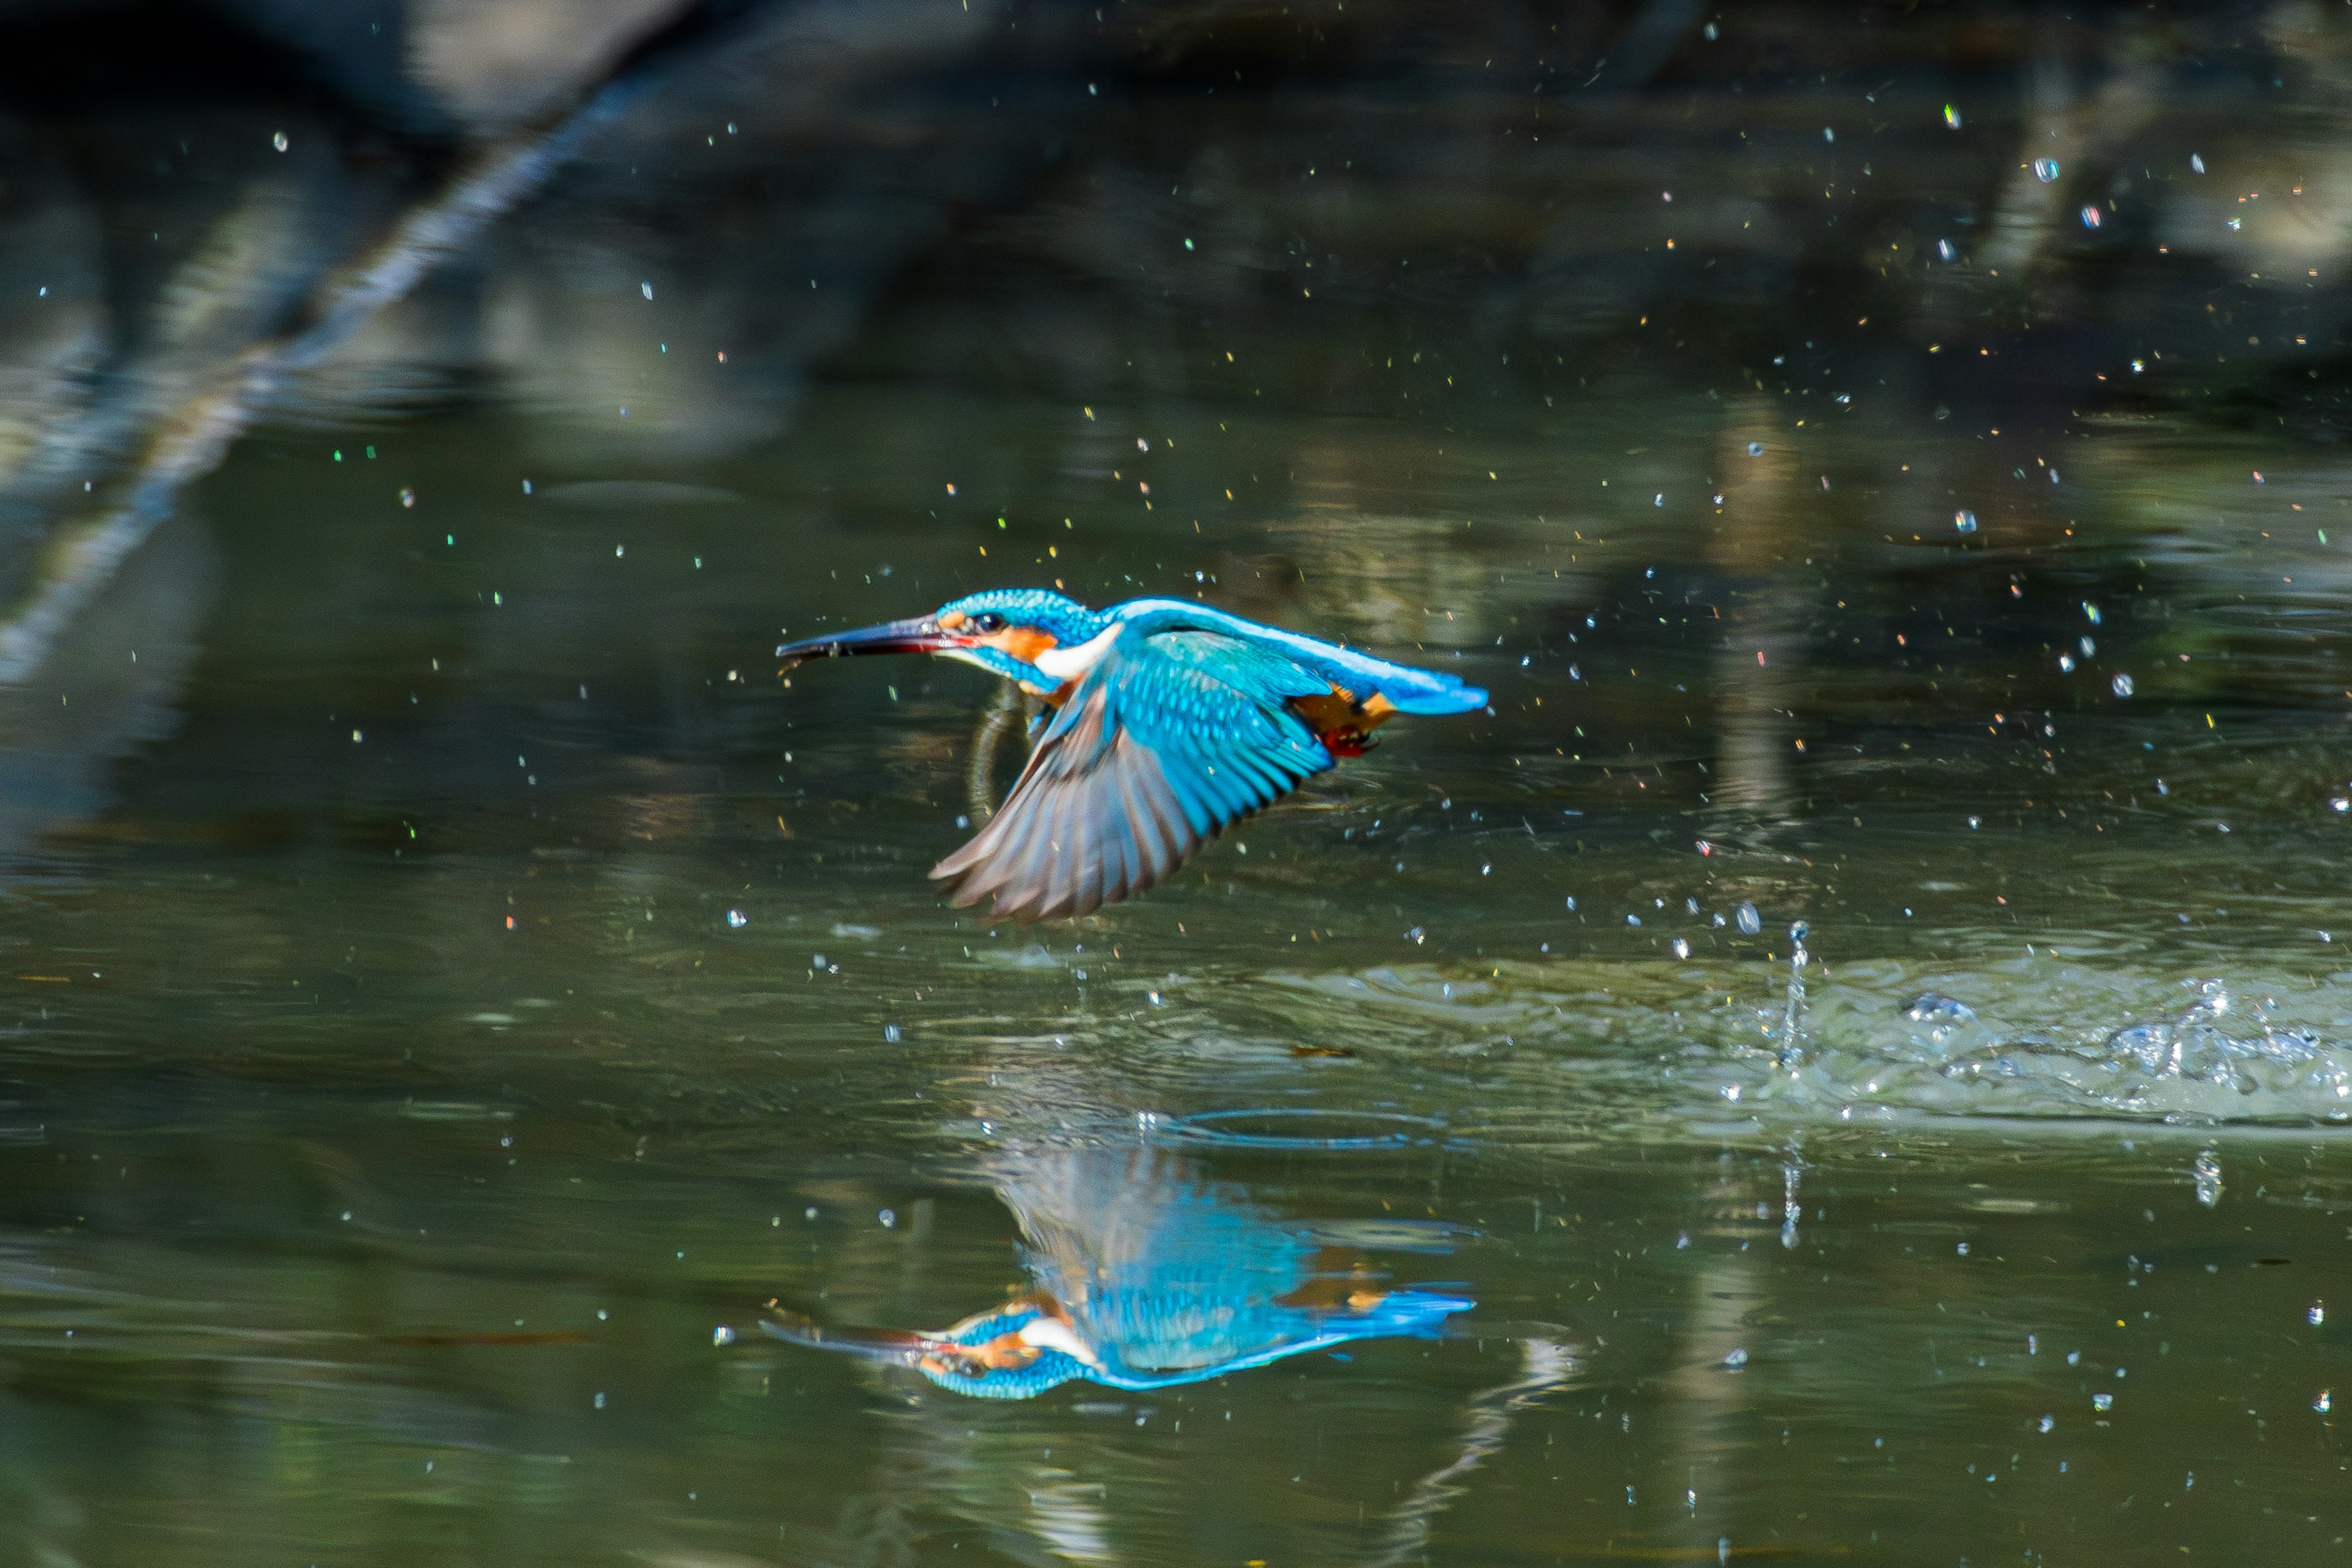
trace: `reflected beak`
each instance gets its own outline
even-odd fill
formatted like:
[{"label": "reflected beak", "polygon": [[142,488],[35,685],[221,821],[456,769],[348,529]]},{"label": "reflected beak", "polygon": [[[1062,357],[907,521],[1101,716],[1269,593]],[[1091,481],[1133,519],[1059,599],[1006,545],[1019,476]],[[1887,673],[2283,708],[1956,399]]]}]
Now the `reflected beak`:
[{"label": "reflected beak", "polygon": [[780,674],[812,658],[867,654],[923,653],[966,646],[972,640],[943,629],[935,616],[926,616],[782,644],[775,649],[776,656],[782,662]]}]

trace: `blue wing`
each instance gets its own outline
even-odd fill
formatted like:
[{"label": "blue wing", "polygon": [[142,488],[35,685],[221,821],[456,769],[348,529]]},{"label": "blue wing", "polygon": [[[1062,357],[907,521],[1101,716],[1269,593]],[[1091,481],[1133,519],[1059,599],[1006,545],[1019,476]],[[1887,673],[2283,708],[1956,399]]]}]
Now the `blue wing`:
[{"label": "blue wing", "polygon": [[1150,633],[1181,627],[1231,634],[1324,678],[1360,702],[1378,693],[1400,712],[1423,716],[1471,712],[1486,706],[1489,694],[1453,675],[1401,665],[1284,628],[1259,624],[1200,603],[1163,598],[1144,598],[1116,605],[1110,614]]},{"label": "blue wing", "polygon": [[1227,825],[1265,805],[1334,762],[1329,751],[1286,704],[1292,698],[1328,695],[1329,681],[1282,654],[1221,632],[1184,629],[1154,632],[1128,626],[1055,715],[1006,801],[979,835],[932,869],[931,877],[954,883],[953,902],[962,907],[993,895],[993,915],[1031,919],[1081,915],[1154,884]]}]

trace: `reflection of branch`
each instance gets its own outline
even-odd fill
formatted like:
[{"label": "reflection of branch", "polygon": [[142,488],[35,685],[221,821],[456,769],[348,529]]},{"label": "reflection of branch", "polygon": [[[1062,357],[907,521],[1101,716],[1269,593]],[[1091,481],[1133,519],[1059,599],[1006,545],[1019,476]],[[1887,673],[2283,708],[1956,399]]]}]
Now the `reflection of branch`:
[{"label": "reflection of branch", "polygon": [[1546,1339],[1525,1341],[1525,1371],[1518,1379],[1479,1394],[1471,1402],[1469,1424],[1454,1460],[1419,1480],[1412,1493],[1392,1515],[1385,1548],[1365,1568],[1392,1568],[1421,1556],[1436,1516],[1465,1490],[1465,1478],[1501,1447],[1513,1415],[1566,1382],[1577,1368],[1574,1355],[1566,1346]]},{"label": "reflection of branch", "polygon": [[[251,344],[182,395],[150,380],[121,403],[96,411],[48,442],[36,472],[79,467],[127,428],[139,438],[112,505],[68,529],[51,547],[28,594],[0,623],[0,684],[22,684],[39,671],[56,640],[75,615],[174,509],[179,490],[214,468],[289,376],[318,363],[543,183],[591,132],[612,121],[645,88],[643,50],[633,62],[552,126],[515,135],[475,156],[434,195],[407,210],[369,258],[318,288],[302,328]],[[155,406],[138,408],[140,395],[163,393]],[[227,279],[224,289],[252,278]]]},{"label": "reflection of branch", "polygon": [[222,373],[176,404],[153,412],[151,431],[115,505],[73,529],[52,548],[31,594],[0,625],[0,682],[17,684],[31,679],[74,614],[173,510],[179,489],[215,468],[287,375],[319,362],[533,188],[568,154],[588,125],[606,117],[615,94],[609,89],[552,132],[530,135],[491,150],[430,201],[409,213],[365,266],[330,286],[309,328],[247,348]]}]

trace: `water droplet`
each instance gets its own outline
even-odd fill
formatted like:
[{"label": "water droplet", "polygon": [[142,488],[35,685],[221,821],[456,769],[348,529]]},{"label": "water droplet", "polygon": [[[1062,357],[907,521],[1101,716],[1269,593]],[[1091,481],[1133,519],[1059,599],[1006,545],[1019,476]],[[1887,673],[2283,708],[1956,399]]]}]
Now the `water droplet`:
[{"label": "water droplet", "polygon": [[275,150],[282,153],[287,152],[290,146],[289,135],[281,130],[275,132],[272,137],[272,144]]},{"label": "water droplet", "polygon": [[1926,1022],[1946,1026],[1970,1021],[1975,1016],[1972,1009],[1965,1004],[1948,996],[1932,992],[1923,992],[1910,1001],[1904,1009],[1904,1015],[1914,1022]]},{"label": "water droplet", "polygon": [[1577,909],[1577,901],[1573,894],[1565,898],[1565,908],[1571,912]]},{"label": "water droplet", "polygon": [[1748,454],[1752,458],[1761,456],[1765,448],[1764,444],[1757,441],[1751,441],[1747,447]]},{"label": "water droplet", "polygon": [[2071,654],[2060,654],[2057,664],[2062,671],[2070,673],[2075,668],[2075,661]]},{"label": "water droplet", "polygon": [[884,1208],[877,1213],[877,1220],[884,1228],[894,1228],[897,1217],[893,1209]]},{"label": "water droplet", "polygon": [[894,1044],[900,1043],[902,1037],[901,1027],[896,1024],[885,1024],[883,1031],[883,1037],[886,1043]]},{"label": "water droplet", "polygon": [[1743,1347],[1736,1348],[1723,1357],[1721,1364],[1727,1369],[1737,1371],[1745,1367],[1748,1361],[1748,1352]]},{"label": "water droplet", "polygon": [[653,287],[649,281],[643,281],[640,286],[643,298],[650,301],[653,298]]},{"label": "water droplet", "polygon": [[2087,636],[2078,638],[2078,647],[2084,657],[2089,658],[2095,654],[2096,646],[2095,640]]},{"label": "water droplet", "polygon": [[1972,830],[1978,829],[1981,821],[1977,816],[1970,816],[1967,820],[1969,827]]},{"label": "water droplet", "polygon": [[726,920],[729,926],[734,929],[740,929],[749,923],[748,918],[740,909],[730,909],[726,914]]},{"label": "water droplet", "polygon": [[1833,128],[1824,127],[1822,132],[1825,142],[1835,143],[1835,135]]},{"label": "water droplet", "polygon": [[2046,1414],[2040,1418],[2038,1425],[2038,1430],[2045,1434],[2053,1430],[2054,1426],[2054,1416]]},{"label": "water droplet", "polygon": [[2105,1393],[2093,1394],[2093,1404],[2095,1410],[2104,1412],[2111,1409],[2114,1403],[2114,1394]]},{"label": "water droplet", "polygon": [[1955,105],[1948,103],[1943,108],[1943,119],[1949,129],[1958,130],[1961,128],[1963,122],[1961,114]]},{"label": "water droplet", "polygon": [[734,1343],[736,1337],[735,1332],[731,1327],[723,1324],[715,1327],[712,1333],[712,1342],[715,1347],[722,1347]]},{"label": "water droplet", "polygon": [[1672,942],[1672,950],[1678,960],[1685,960],[1689,957],[1690,948],[1687,940],[1678,937]]},{"label": "water droplet", "polygon": [[1761,921],[1759,913],[1751,902],[1742,902],[1735,911],[1735,921],[1738,931],[1744,935],[1754,936],[1760,932]]},{"label": "water droplet", "polygon": [[2054,182],[2059,176],[2062,171],[2060,163],[2056,160],[2045,157],[2034,161],[2032,167],[2037,180],[2044,184]]},{"label": "water droplet", "polygon": [[2306,1316],[2309,1324],[2315,1327],[2323,1325],[2326,1318],[2326,1310],[2323,1303],[2315,1303],[2308,1309]]},{"label": "water droplet", "polygon": [[2095,229],[2101,226],[2102,215],[2099,208],[2093,205],[2086,205],[2080,209],[2080,217],[2084,227]]},{"label": "water droplet", "polygon": [[413,509],[415,503],[415,494],[412,488],[404,487],[398,491],[400,503],[404,509]]},{"label": "water droplet", "polygon": [[1629,913],[1625,918],[1627,925],[1639,928],[1643,922],[1638,915]]},{"label": "water droplet", "polygon": [[2312,1407],[2315,1411],[2323,1414],[2328,1413],[2332,1406],[2331,1392],[2327,1390],[2322,1390],[2314,1401]]},{"label": "water droplet", "polygon": [[2214,1151],[2209,1148],[2200,1152],[2193,1162],[2192,1173],[2197,1200],[2201,1205],[2210,1208],[2217,1205],[2223,1185],[2221,1166]]},{"label": "water droplet", "polygon": [[1962,510],[1955,513],[1954,524],[1958,531],[1964,534],[1972,533],[1978,531],[1978,520],[1972,510]]},{"label": "water droplet", "polygon": [[1405,934],[1406,938],[1417,945],[1424,944],[1426,940],[1426,933],[1423,928],[1417,926],[1409,930]]},{"label": "water droplet", "polygon": [[2193,173],[2200,174],[2206,173],[2206,167],[2201,156],[2196,153],[2192,153],[2189,163]]},{"label": "water droplet", "polygon": [[1937,243],[1937,248],[1940,259],[1948,263],[1955,259],[1956,251],[1949,239],[1939,239]]},{"label": "water droplet", "polygon": [[2129,698],[2134,694],[2135,685],[2133,678],[2128,673],[2118,673],[2112,679],[2111,687],[2116,695],[2122,698]]}]

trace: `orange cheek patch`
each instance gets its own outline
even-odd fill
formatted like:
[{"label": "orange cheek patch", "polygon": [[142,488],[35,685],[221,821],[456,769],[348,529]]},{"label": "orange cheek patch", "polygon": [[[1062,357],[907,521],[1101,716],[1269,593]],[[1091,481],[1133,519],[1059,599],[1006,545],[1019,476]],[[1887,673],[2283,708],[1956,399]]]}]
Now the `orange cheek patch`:
[{"label": "orange cheek patch", "polygon": [[938,617],[938,624],[942,630],[953,630],[964,625],[968,617],[961,611],[947,611]]},{"label": "orange cheek patch", "polygon": [[1024,662],[1034,663],[1037,655],[1057,646],[1057,639],[1050,634],[1034,628],[1015,626],[1007,628],[979,639],[981,645],[999,649]]}]

